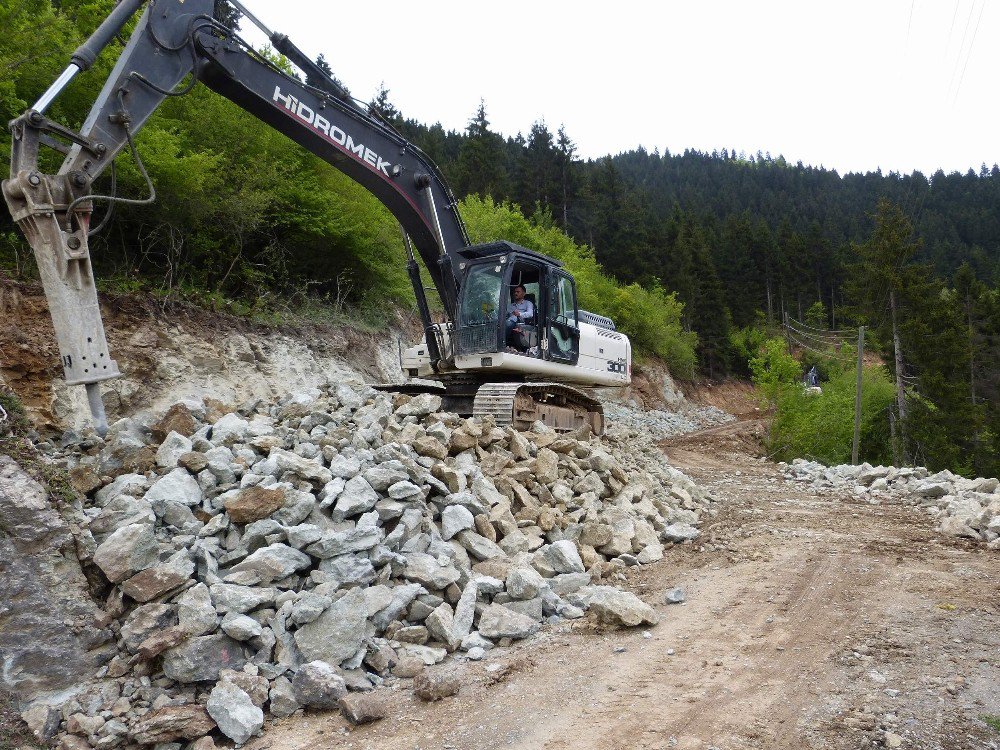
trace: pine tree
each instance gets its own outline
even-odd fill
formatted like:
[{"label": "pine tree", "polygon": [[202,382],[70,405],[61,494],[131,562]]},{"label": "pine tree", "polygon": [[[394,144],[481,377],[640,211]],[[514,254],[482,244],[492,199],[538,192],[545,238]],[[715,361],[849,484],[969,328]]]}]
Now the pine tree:
[{"label": "pine tree", "polygon": [[469,122],[466,132],[466,136],[460,147],[456,172],[456,188],[459,195],[478,194],[484,196],[491,196],[498,199],[508,195],[508,182],[504,165],[502,141],[498,135],[490,131],[484,101],[481,100],[476,112]]}]

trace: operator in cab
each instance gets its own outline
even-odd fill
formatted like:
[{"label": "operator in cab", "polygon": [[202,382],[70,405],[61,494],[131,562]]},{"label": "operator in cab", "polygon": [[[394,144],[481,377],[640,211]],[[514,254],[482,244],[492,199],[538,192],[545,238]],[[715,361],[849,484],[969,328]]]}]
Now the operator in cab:
[{"label": "operator in cab", "polygon": [[534,319],[534,304],[526,298],[526,288],[522,285],[516,285],[513,289],[513,298],[508,307],[506,322],[506,340],[509,344],[513,338],[512,334],[521,332],[520,325],[531,323]]}]

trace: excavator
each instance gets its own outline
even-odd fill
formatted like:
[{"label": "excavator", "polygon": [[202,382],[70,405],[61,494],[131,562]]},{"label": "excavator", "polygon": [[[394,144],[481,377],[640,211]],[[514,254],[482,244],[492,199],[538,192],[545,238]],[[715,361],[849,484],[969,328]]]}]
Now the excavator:
[{"label": "excavator", "polygon": [[[126,147],[155,195],[133,137],[165,98],[184,95],[200,82],[365,186],[399,221],[408,259],[407,267],[424,333],[422,341],[400,353],[400,362],[409,382],[378,387],[403,393],[439,392],[445,409],[467,416],[492,415],[498,425],[526,429],[539,420],[562,433],[588,428],[602,434],[605,420],[600,402],[578,388],[628,385],[631,377],[631,344],[610,319],[578,309],[575,281],[558,260],[507,241],[472,245],[453,194],[434,162],[370,108],[360,103],[333,77],[283,35],[272,31],[236,0],[229,4],[263,32],[272,46],[305,75],[304,83],[247,43],[215,13],[215,0],[122,0],[72,56],[66,69],[31,108],[10,123],[12,135],[10,178],[2,183],[3,195],[13,217],[32,248],[50,309],[67,384],[84,384],[96,431],[103,435],[108,427],[99,384],[121,374],[106,341],[87,239],[102,227],[90,227],[95,202],[136,203],[140,200],[93,193],[93,183]],[[77,131],[45,117],[46,110],[77,74],[86,70],[141,9],[141,16],[81,128]],[[434,320],[417,259],[418,255],[440,300],[443,320]],[[57,174],[46,174],[38,166],[42,146],[65,155]]]}]

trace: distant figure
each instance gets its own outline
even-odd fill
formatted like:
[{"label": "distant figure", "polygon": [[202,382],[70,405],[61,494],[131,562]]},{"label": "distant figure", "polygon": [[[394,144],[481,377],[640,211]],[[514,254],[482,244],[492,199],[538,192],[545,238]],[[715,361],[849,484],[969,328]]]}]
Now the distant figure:
[{"label": "distant figure", "polygon": [[818,381],[819,379],[818,372],[815,365],[812,366],[807,375],[807,382],[810,387],[818,387]]}]

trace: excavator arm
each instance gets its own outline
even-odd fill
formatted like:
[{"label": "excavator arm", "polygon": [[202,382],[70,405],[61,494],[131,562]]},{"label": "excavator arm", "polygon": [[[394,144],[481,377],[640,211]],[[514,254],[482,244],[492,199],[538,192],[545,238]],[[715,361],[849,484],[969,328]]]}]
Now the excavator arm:
[{"label": "excavator arm", "polygon": [[[33,249],[51,311],[67,382],[86,385],[90,404],[99,432],[107,429],[98,384],[120,374],[110,356],[98,304],[87,241],[94,200],[90,186],[124,147],[135,153],[133,137],[166,97],[183,94],[199,81],[284,134],[367,188],[396,218],[426,267],[449,319],[454,319],[458,295],[456,251],[470,244],[453,195],[432,161],[385,123],[354,102],[345,90],[281,35],[266,31],[274,45],[307,73],[307,84],[286,73],[213,18],[213,0],[123,0],[93,35],[72,55],[72,63],[34,107],[10,124],[13,138],[10,179],[3,182],[4,199]],[[86,69],[142,5],[146,8],[79,133],[47,119],[43,112],[78,71]],[[411,251],[409,269],[433,362],[442,360],[418,269]],[[57,174],[43,174],[37,166],[40,146],[54,147],[67,155]]]}]

